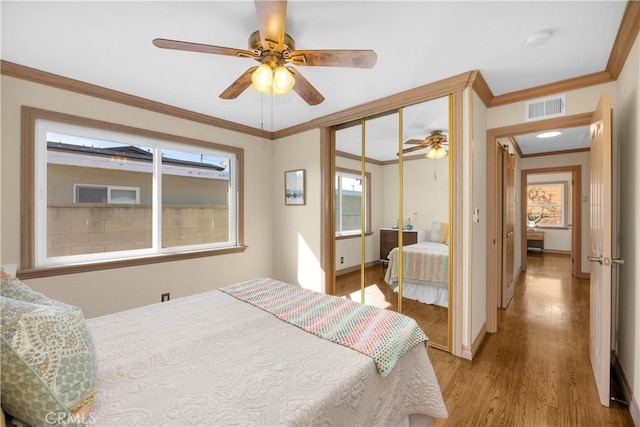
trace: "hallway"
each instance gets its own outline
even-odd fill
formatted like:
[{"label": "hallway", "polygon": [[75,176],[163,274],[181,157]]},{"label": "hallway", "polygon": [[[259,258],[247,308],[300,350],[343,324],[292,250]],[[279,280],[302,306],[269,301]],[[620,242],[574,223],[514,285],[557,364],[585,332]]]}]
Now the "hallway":
[{"label": "hallway", "polygon": [[513,299],[507,310],[498,310],[498,333],[487,335],[472,363],[430,347],[429,351],[449,412],[449,419],[435,421],[433,426],[456,425],[489,426],[634,426],[628,409],[614,402],[610,409],[600,405],[589,360],[589,280],[571,278],[571,261],[569,256],[547,254],[528,256],[528,272],[520,274]]}]

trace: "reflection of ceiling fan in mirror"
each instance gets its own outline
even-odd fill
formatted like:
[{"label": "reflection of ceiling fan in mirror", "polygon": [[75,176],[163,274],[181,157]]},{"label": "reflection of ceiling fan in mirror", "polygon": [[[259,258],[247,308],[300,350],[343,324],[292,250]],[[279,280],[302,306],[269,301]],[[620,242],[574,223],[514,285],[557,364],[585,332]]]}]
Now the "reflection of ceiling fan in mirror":
[{"label": "reflection of ceiling fan in mirror", "polygon": [[445,157],[447,154],[448,148],[447,135],[443,134],[441,130],[434,130],[424,139],[410,139],[404,143],[415,146],[403,149],[401,153],[405,154],[424,149],[428,149],[426,157],[434,159],[439,159]]},{"label": "reflection of ceiling fan in mirror", "polygon": [[287,64],[299,66],[320,66],[362,68],[373,68],[378,58],[373,50],[296,50],[293,38],[285,33],[286,10],[287,0],[273,1],[254,0],[259,30],[249,36],[248,50],[158,38],[153,40],[153,45],[162,48],[240,57],[253,59],[262,64],[248,69],[225,90],[219,95],[222,99],[234,99],[250,86],[259,91],[275,95],[287,93],[293,88],[309,105],[317,105],[324,101],[324,97],[304,78],[300,72]]}]

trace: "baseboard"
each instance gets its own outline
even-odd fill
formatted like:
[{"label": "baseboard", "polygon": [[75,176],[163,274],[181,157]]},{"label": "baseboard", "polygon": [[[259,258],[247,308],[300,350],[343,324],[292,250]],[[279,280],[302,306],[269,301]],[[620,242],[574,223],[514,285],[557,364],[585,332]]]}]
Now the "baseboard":
[{"label": "baseboard", "polygon": [[632,398],[630,402],[630,410],[631,416],[633,421],[636,426],[640,426],[640,408],[635,398]]},{"label": "baseboard", "polygon": [[635,425],[640,427],[640,409],[628,381],[623,368],[622,367],[616,353],[614,351],[613,356],[612,364],[616,374],[620,381],[620,386],[622,390],[624,396],[623,397],[629,404],[629,410]]},{"label": "baseboard", "polygon": [[482,326],[472,345],[472,358],[476,354],[479,348],[482,343],[484,338],[487,333],[486,322],[482,324]]},{"label": "baseboard", "polygon": [[486,322],[484,322],[478,334],[475,338],[471,346],[471,347],[464,345],[462,347],[462,352],[461,357],[469,360],[473,359],[483,341],[483,340],[487,333]]},{"label": "baseboard", "polygon": [[468,360],[472,360],[472,354],[471,347],[464,345],[462,345],[462,352],[460,356],[460,357]]},{"label": "baseboard", "polygon": [[[336,271],[336,276],[339,276],[358,271],[362,270],[361,269],[360,265],[355,265],[357,266],[350,267]],[[375,260],[365,264],[365,268],[367,268],[375,266],[380,264],[382,262],[379,260]]]}]

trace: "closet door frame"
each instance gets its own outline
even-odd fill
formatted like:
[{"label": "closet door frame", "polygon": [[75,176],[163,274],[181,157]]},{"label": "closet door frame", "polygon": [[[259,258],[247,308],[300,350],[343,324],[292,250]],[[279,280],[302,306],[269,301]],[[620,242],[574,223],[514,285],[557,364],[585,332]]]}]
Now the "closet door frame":
[{"label": "closet door frame", "polygon": [[[335,126],[351,121],[384,113],[391,110],[450,95],[450,120],[452,124],[449,136],[453,144],[458,144],[458,148],[450,152],[451,160],[450,177],[451,207],[450,212],[452,229],[450,237],[453,248],[450,260],[451,267],[449,300],[448,345],[445,349],[460,357],[464,357],[462,341],[463,323],[462,285],[463,213],[463,145],[467,139],[463,133],[464,107],[464,97],[470,98],[472,92],[470,86],[474,80],[457,76],[365,105],[344,113],[343,117],[332,117],[332,121],[320,127],[321,205],[321,266],[324,272],[325,292],[329,294],[335,294],[335,234],[333,193],[335,170]],[[468,325],[471,321],[470,316],[466,316]]]}]

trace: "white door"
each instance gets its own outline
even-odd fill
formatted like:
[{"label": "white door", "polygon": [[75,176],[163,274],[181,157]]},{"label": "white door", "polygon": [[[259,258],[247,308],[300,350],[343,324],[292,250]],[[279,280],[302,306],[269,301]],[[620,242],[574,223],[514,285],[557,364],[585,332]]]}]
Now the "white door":
[{"label": "white door", "polygon": [[612,291],[611,281],[612,275],[611,266],[612,248],[611,250],[612,184],[611,157],[612,143],[611,108],[609,94],[602,94],[592,119],[590,128],[591,140],[590,209],[590,254],[589,252],[591,286],[590,293],[590,336],[589,355],[601,404],[608,407],[610,403],[610,362],[611,340],[611,313]]}]

